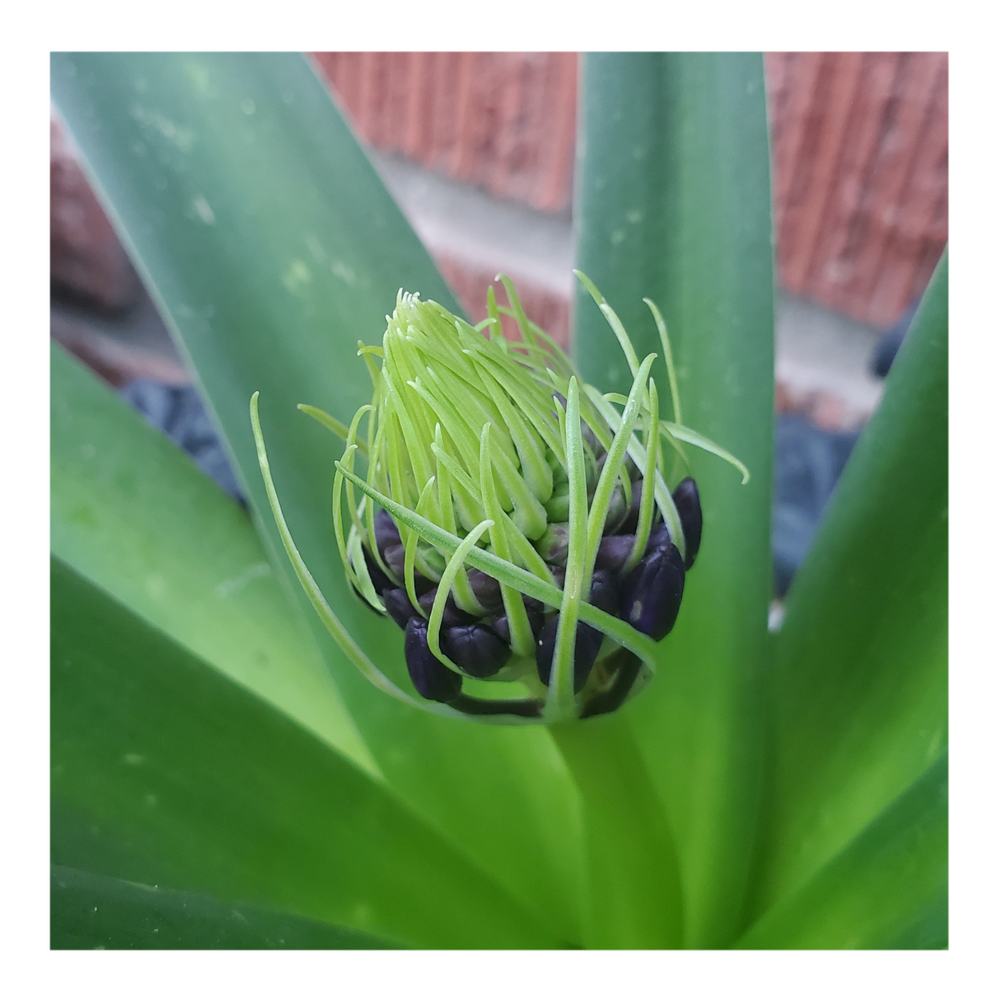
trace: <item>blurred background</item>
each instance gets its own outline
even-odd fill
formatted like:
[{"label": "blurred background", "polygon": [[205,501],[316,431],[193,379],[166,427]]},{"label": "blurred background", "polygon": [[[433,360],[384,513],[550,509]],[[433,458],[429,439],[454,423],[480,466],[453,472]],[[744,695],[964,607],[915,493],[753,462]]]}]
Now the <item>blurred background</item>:
[{"label": "blurred background", "polygon": [[[820,515],[859,431],[878,403],[884,376],[947,239],[947,53],[767,53],[764,58],[771,128],[776,257],[776,378],[777,460],[774,521],[775,591],[782,596],[811,539]],[[310,53],[311,60],[472,320],[484,318],[486,287],[500,270],[514,277],[529,316],[566,345],[569,336],[573,257],[572,204],[578,60],[576,53]],[[51,334],[169,434],[230,492],[238,493],[222,452],[168,334],[88,184],[71,145],[54,115],[51,126]]]}]

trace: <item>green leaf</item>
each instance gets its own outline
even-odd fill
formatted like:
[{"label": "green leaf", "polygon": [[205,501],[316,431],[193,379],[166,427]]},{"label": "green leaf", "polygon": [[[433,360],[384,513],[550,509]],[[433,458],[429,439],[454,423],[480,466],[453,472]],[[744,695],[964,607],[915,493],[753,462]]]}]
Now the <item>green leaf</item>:
[{"label": "green leaf", "polygon": [[[663,312],[673,349],[685,423],[746,463],[753,477],[745,487],[734,470],[713,456],[692,452],[690,462],[702,496],[705,539],[688,581],[676,629],[662,642],[656,681],[626,709],[677,840],[685,900],[685,944],[695,947],[724,946],[739,931],[758,808],[762,730],[760,674],[768,643],[765,628],[771,584],[769,548],[773,425],[773,324],[770,198],[764,82],[760,55],[607,54],[586,56],[583,75],[575,221],[580,233],[576,265],[591,278],[627,328],[639,356],[662,352],[656,325],[642,298],[651,298]],[[579,288],[575,308],[575,354],[584,377],[604,390],[627,391],[629,368],[613,334],[583,288]],[[657,359],[653,375],[668,383],[664,361]]]},{"label": "green leaf", "polygon": [[53,346],[51,377],[51,551],[200,658],[272,703],[372,773],[378,773],[294,604],[282,591],[249,517],[242,508],[202,473],[191,460],[64,351]]},{"label": "green leaf", "polygon": [[51,948],[56,949],[351,949],[377,949],[398,947],[392,943],[352,930],[296,917],[286,912],[253,905],[236,905],[193,893],[181,892],[115,879],[54,865],[51,874]]},{"label": "green leaf", "polygon": [[742,948],[871,949],[902,948],[941,948],[947,946],[947,756],[941,758],[878,817],[795,892],[782,897],[735,946]]},{"label": "green leaf", "polygon": [[559,945],[561,940],[539,924],[509,894],[397,802],[390,791],[268,705],[216,672],[55,558],[52,569],[52,675],[52,789],[62,811],[87,820],[96,832],[87,840],[69,825],[53,824],[53,863],[136,882],[211,895],[223,900],[263,905],[423,947],[526,947]]},{"label": "green leaf", "polygon": [[947,257],[936,272],[905,343],[890,371],[883,401],[861,437],[835,491],[814,544],[789,593],[771,686],[775,716],[774,752],[762,902],[766,904],[798,886],[871,821],[945,751],[947,740],[947,602],[948,598],[947,453]]},{"label": "green leaf", "polygon": [[337,441],[295,407],[300,402],[318,406],[345,424],[371,394],[365,364],[355,357],[358,339],[379,339],[400,286],[459,310],[427,254],[381,183],[311,67],[297,54],[54,54],[53,96],[132,255],[194,371],[255,509],[273,564],[294,591],[358,730],[390,787],[407,806],[450,839],[453,848],[491,873],[571,940],[578,936],[581,853],[578,797],[557,750],[541,726],[525,733],[430,718],[373,690],[326,633],[291,576],[266,501],[248,418],[249,396],[260,390],[260,414],[278,494],[299,550],[336,613],[376,664],[404,679],[401,632],[375,615],[350,593],[337,553],[330,510]]},{"label": "green leaf", "polygon": [[949,939],[949,906],[947,880],[943,879],[938,897],[923,907],[915,914],[910,914],[911,922],[899,934],[887,936],[883,949],[902,950],[938,950],[947,948]]}]

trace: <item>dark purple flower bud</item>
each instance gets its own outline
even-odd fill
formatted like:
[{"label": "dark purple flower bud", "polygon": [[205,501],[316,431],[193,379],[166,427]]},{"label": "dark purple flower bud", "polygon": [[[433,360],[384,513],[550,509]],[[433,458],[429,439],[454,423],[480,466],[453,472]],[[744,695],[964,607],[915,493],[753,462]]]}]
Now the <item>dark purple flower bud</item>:
[{"label": "dark purple flower bud", "polygon": [[651,525],[650,533],[644,554],[649,554],[655,549],[663,547],[672,542],[672,540],[669,529],[663,521]]},{"label": "dark purple flower bud", "polygon": [[542,716],[543,701],[534,698],[522,699],[499,699],[495,700],[478,698],[461,694],[451,703],[452,707],[468,715],[490,716],[507,715],[522,718],[538,718]]},{"label": "dark purple flower bud", "polygon": [[[504,615],[490,622],[491,627],[502,640],[509,645],[511,640],[508,616]],[[533,629],[533,636],[535,635]]]},{"label": "dark purple flower bud", "polygon": [[[574,691],[579,692],[585,684],[603,643],[603,636],[600,631],[580,621],[577,626],[574,656]],[[536,661],[540,679],[548,686],[560,613],[555,613],[543,626],[536,639]],[[618,602],[618,585],[613,573],[604,570],[593,573],[589,602],[600,609],[612,614],[616,613]]]},{"label": "dark purple flower bud", "polygon": [[503,607],[500,585],[496,579],[477,569],[469,569],[466,574],[474,596],[487,613],[494,613]]},{"label": "dark purple flower bud", "polygon": [[405,629],[409,619],[419,614],[413,607],[404,588],[395,588],[383,592],[381,596],[387,613],[400,627]]},{"label": "dark purple flower bud", "polygon": [[[401,582],[404,578],[405,546],[401,545],[391,545],[387,547],[383,556],[387,565]],[[427,578],[418,571],[414,572],[414,586],[418,595],[425,593],[435,586],[435,582]],[[397,587],[398,583],[390,583],[390,587]]]},{"label": "dark purple flower bud", "polygon": [[635,541],[635,534],[625,535],[606,535],[599,544],[594,567],[599,570],[607,570],[613,573],[619,572],[630,554]]},{"label": "dark purple flower bud", "polygon": [[638,525],[639,510],[642,494],[643,480],[632,483],[631,501],[629,507],[617,529],[618,533],[623,534],[630,533],[634,534]]},{"label": "dark purple flower bud", "polygon": [[480,678],[492,677],[509,661],[511,653],[510,647],[488,626],[481,624],[454,626],[440,631],[440,641],[441,651],[459,667],[472,676]]},{"label": "dark purple flower bud", "polygon": [[[529,624],[533,637],[537,640],[544,623],[544,617],[541,604],[529,598],[524,598],[525,608]],[[509,620],[505,614],[490,623],[493,630],[506,643],[510,643],[510,633]]]},{"label": "dark purple flower bud", "polygon": [[384,560],[386,547],[400,545],[401,541],[398,529],[388,512],[380,508],[374,516],[374,530],[377,547]]},{"label": "dark purple flower bud", "polygon": [[[603,636],[599,631],[581,621],[577,626],[573,668],[574,672],[574,691],[578,693],[584,686],[595,663],[603,641]],[[550,682],[558,625],[560,616],[557,612],[543,626],[536,643],[536,661],[539,677],[546,687]]]},{"label": "dark purple flower bud", "polygon": [[383,559],[388,567],[399,579],[403,578],[404,573],[405,547],[399,543],[387,545],[382,553]]},{"label": "dark purple flower bud", "polygon": [[672,494],[680,519],[686,545],[685,568],[691,569],[700,546],[703,523],[699,492],[694,479],[689,476],[680,482]]},{"label": "dark purple flower bud", "polygon": [[411,680],[420,695],[429,700],[447,703],[454,701],[461,694],[462,678],[447,667],[431,653],[427,640],[427,622],[418,616],[411,617],[406,625],[404,641],[404,653]]},{"label": "dark purple flower bud", "polygon": [[[442,627],[448,627],[471,624],[476,620],[474,616],[459,609],[450,593],[446,600],[442,620]],[[438,588],[435,587],[418,597],[418,602],[425,617],[429,618]]]},{"label": "dark purple flower bud", "polygon": [[619,586],[615,577],[609,570],[600,570],[593,573],[588,603],[610,614],[615,614],[618,606]]},{"label": "dark purple flower bud", "polygon": [[522,599],[526,609],[529,613],[533,610],[538,611],[540,614],[544,609],[544,605],[541,601],[526,595],[522,595]]},{"label": "dark purple flower bud", "polygon": [[[630,506],[626,504],[624,489],[621,482],[616,482],[610,498],[608,512],[603,530],[605,534],[612,534],[618,531],[630,512]],[[632,492],[636,493],[634,487]]]},{"label": "dark purple flower bud", "polygon": [[637,564],[620,585],[620,617],[639,631],[658,641],[668,634],[675,623],[682,599],[685,573],[683,561],[675,545],[669,542],[654,549]]},{"label": "dark purple flower bud", "polygon": [[611,679],[610,685],[603,689],[594,693],[583,707],[580,714],[581,719],[612,712],[621,706],[631,690],[639,674],[642,661],[628,649],[620,648],[610,655],[603,663],[605,670],[609,672]]}]

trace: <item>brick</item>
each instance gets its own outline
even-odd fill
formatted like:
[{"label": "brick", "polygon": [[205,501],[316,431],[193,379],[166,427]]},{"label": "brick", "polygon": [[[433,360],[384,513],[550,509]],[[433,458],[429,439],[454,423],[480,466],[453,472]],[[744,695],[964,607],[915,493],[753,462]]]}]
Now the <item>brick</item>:
[{"label": "brick", "polygon": [[51,122],[50,203],[50,272],[53,287],[108,310],[121,311],[135,304],[140,292],[139,280],[85,176],[68,138],[54,117]]},{"label": "brick", "polygon": [[875,53],[771,53],[766,58],[770,118],[773,126],[775,217],[779,281],[786,290],[804,295],[871,325],[888,325],[922,289],[947,237],[947,54],[943,53]]},{"label": "brick", "polygon": [[315,62],[359,136],[383,152],[401,152],[415,162],[460,181],[478,186],[497,196],[522,201],[544,211],[564,211],[570,203],[574,152],[577,54],[573,53],[420,52],[379,53],[312,53]]},{"label": "brick", "polygon": [[801,408],[801,400],[789,384],[783,381],[778,380],[775,384],[775,411],[778,413],[791,413]]},{"label": "brick", "polygon": [[53,309],[51,319],[51,337],[113,387],[118,388],[135,379],[149,379],[177,386],[190,384],[191,378],[181,364],[158,351],[136,345],[114,336],[102,332],[86,319]]}]

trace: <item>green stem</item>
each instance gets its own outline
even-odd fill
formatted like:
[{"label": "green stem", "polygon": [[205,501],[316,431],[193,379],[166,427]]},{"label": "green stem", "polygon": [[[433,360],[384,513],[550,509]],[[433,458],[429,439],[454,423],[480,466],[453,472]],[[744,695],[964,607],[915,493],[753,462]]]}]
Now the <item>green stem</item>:
[{"label": "green stem", "polygon": [[588,871],[584,919],[584,945],[589,948],[678,948],[682,940],[682,902],[677,854],[667,819],[663,813],[626,718],[617,712],[585,721],[551,725],[550,730],[571,771],[583,800]]}]

